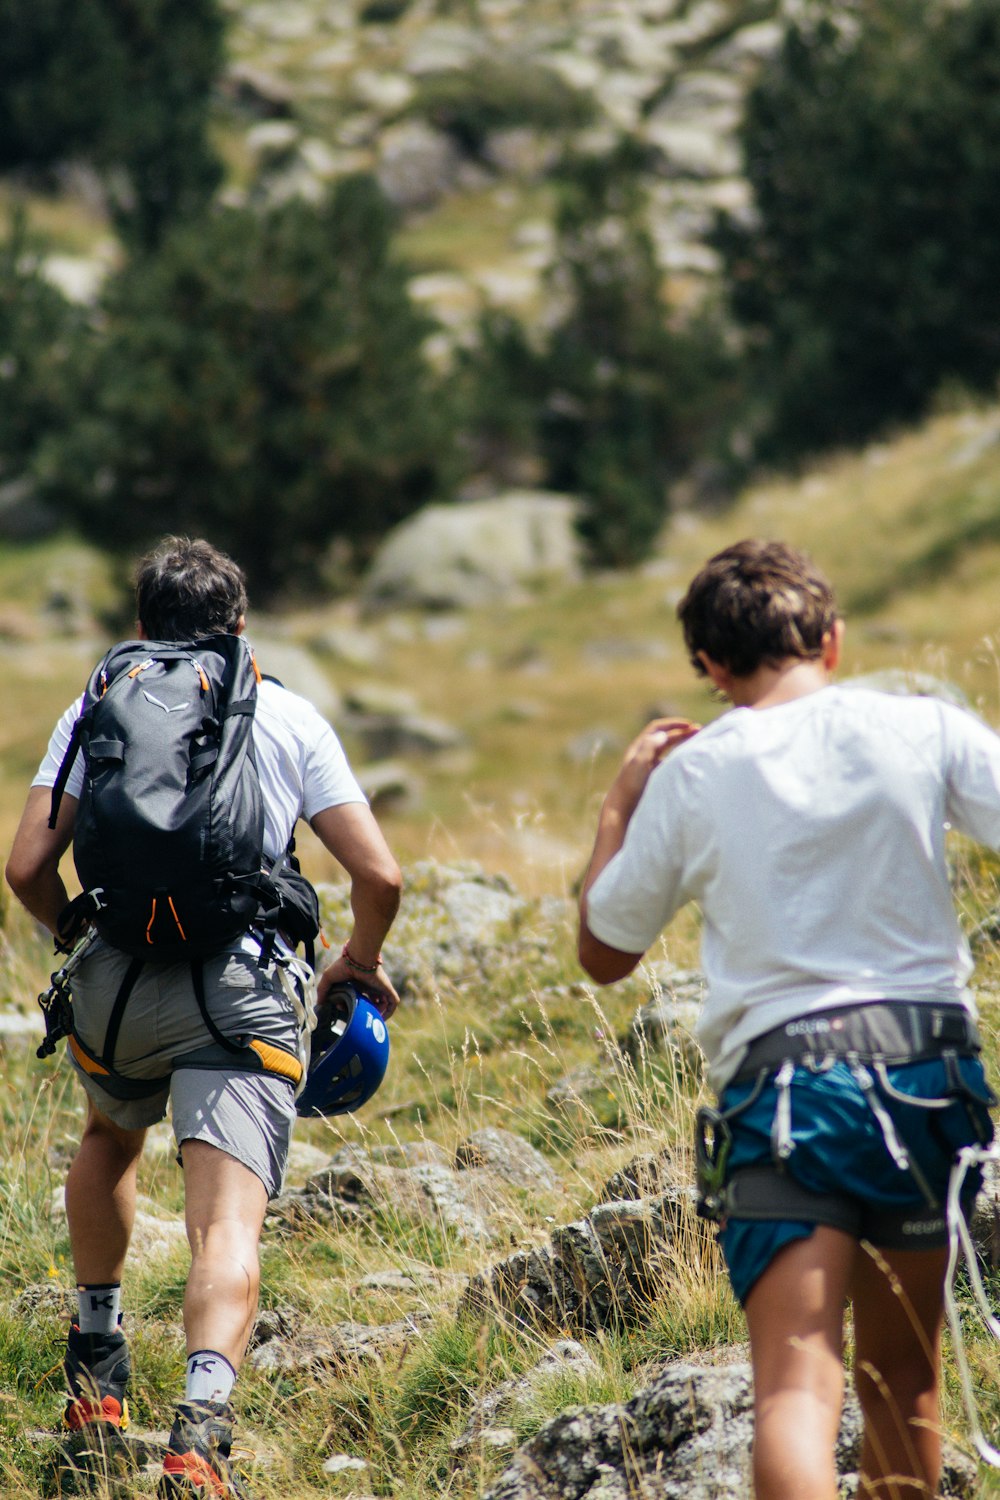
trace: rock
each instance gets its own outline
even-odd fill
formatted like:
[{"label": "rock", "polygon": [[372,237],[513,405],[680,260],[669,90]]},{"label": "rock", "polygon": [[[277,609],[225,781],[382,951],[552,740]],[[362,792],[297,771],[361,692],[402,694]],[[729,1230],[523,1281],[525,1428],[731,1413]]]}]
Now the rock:
[{"label": "rock", "polygon": [[578,1341],[563,1338],[551,1346],[532,1369],[523,1376],[504,1381],[473,1404],[465,1428],[451,1444],[452,1451],[461,1454],[473,1449],[513,1446],[516,1439],[512,1428],[496,1424],[518,1410],[531,1405],[543,1391],[546,1383],[570,1373],[580,1375],[598,1374],[600,1366]]},{"label": "rock", "polygon": [[290,116],[293,112],[295,95],[292,86],[283,78],[243,60],[230,64],[220,83],[221,93],[240,108],[262,118]]},{"label": "rock", "polygon": [[447,135],[418,120],[411,120],[389,127],[379,136],[379,158],[375,174],[384,194],[403,211],[431,207],[454,188],[460,162],[458,150]]},{"label": "rock", "polygon": [[297,148],[300,140],[300,130],[292,120],[268,120],[252,128],[245,136],[245,145],[256,161],[259,169],[288,161]]},{"label": "rock", "polygon": [[405,765],[395,759],[367,764],[355,769],[355,775],[373,810],[377,813],[384,813],[388,811],[411,811],[419,805],[422,793],[422,784]]},{"label": "rock", "polygon": [[326,719],[336,719],[340,709],[339,695],[322,667],[308,650],[289,641],[281,640],[267,634],[265,629],[255,627],[253,637],[255,652],[261,672],[275,677],[290,691],[308,699]]},{"label": "rock", "polygon": [[405,62],[406,71],[411,77],[464,69],[474,58],[483,53],[487,44],[484,35],[478,29],[444,22],[426,25],[414,40]]},{"label": "rock", "polygon": [[53,254],[43,258],[39,268],[43,276],[69,300],[87,306],[94,304],[109,271],[109,266],[102,258]]},{"label": "rock", "polygon": [[707,1245],[710,1232],[696,1216],[693,1189],[672,1189],[655,1198],[600,1204],[588,1216],[554,1231],[548,1244],[518,1251],[472,1278],[460,1303],[460,1314],[480,1318],[506,1317],[528,1326],[581,1334],[642,1323],[655,1299],[668,1294],[679,1243],[688,1261],[701,1240]]},{"label": "rock", "polygon": [[347,689],[344,695],[344,708],[347,713],[365,716],[400,716],[418,711],[418,700],[410,690],[370,680]]},{"label": "rock", "polygon": [[496,1127],[485,1127],[474,1133],[457,1148],[455,1163],[456,1169],[463,1170],[472,1167],[488,1167],[504,1180],[518,1187],[535,1190],[554,1191],[559,1185],[559,1179],[542,1154],[516,1133]]},{"label": "rock", "polygon": [[330,1474],[337,1474],[349,1472],[365,1472],[369,1467],[366,1461],[360,1458],[338,1453],[327,1458],[322,1465],[322,1472]]},{"label": "rock", "polygon": [[400,715],[352,715],[344,719],[344,727],[360,737],[366,753],[379,761],[407,755],[423,757],[436,755],[462,747],[466,744],[465,736],[454,726],[442,720],[416,713]]},{"label": "rock", "polygon": [[[624,1500],[641,1493],[643,1500],[743,1500],[752,1493],[751,1456],[753,1422],[751,1372],[747,1364],[731,1364],[715,1369],[672,1363],[626,1404],[571,1408],[545,1425],[515,1456],[510,1466],[486,1493],[485,1500]],[[854,1493],[861,1440],[861,1416],[855,1396],[847,1394],[836,1445],[836,1461],[844,1493]],[[941,1495],[972,1497],[975,1489],[975,1464],[947,1444]]]},{"label": "rock", "polygon": [[309,1329],[274,1336],[251,1351],[246,1360],[254,1369],[275,1375],[308,1376],[327,1370],[340,1373],[368,1364],[380,1362],[391,1355],[398,1359],[417,1338],[421,1337],[430,1320],[429,1313],[412,1313],[405,1318],[389,1324],[372,1326],[349,1322],[338,1324],[325,1330]]},{"label": "rock", "polygon": [[324,1167],[329,1159],[329,1153],[294,1135],[289,1150],[287,1174],[290,1176],[307,1177]]},{"label": "rock", "polygon": [[735,139],[711,125],[697,120],[676,120],[662,116],[645,121],[643,132],[644,139],[662,154],[665,169],[670,172],[705,178],[731,177],[741,169],[741,159],[739,147]]},{"label": "rock", "polygon": [[[140,1194],[137,1199],[136,1211],[129,1252],[136,1261],[170,1255],[180,1249],[187,1250],[188,1244],[183,1218],[179,1215],[164,1216],[147,1196]],[[63,1222],[66,1218],[64,1190],[61,1186],[54,1192],[50,1201],[50,1212],[53,1222]]]},{"label": "rock", "polygon": [[36,1036],[44,1031],[44,1021],[40,1011],[26,1014],[16,1009],[5,1007],[0,1011],[0,1036],[7,1037],[21,1035]]},{"label": "rock", "polygon": [[415,92],[413,83],[401,73],[382,72],[367,68],[358,68],[351,75],[351,89],[354,95],[363,106],[373,109],[384,115],[395,114],[404,109],[411,101]]},{"label": "rock", "polygon": [[75,1291],[51,1282],[27,1286],[13,1296],[10,1309],[11,1316],[14,1320],[31,1322],[54,1315],[60,1321],[76,1317],[78,1308],[77,1297]]},{"label": "rock", "polygon": [[370,668],[379,664],[384,655],[384,649],[377,637],[369,632],[340,626],[329,626],[309,642],[313,650],[331,655],[337,661],[354,668]]},{"label": "rock", "polygon": [[656,1154],[648,1154],[633,1158],[629,1163],[611,1176],[599,1193],[598,1202],[602,1203],[645,1198],[664,1192],[676,1183],[676,1174],[671,1151],[666,1148]]},{"label": "rock", "polygon": [[498,1175],[486,1169],[469,1169],[458,1173],[434,1159],[403,1167],[386,1165],[364,1151],[340,1152],[327,1167],[312,1176],[301,1189],[285,1193],[269,1207],[269,1223],[290,1230],[316,1223],[371,1222],[379,1216],[392,1222],[433,1223],[452,1233],[462,1243],[491,1240],[509,1223],[509,1202]]},{"label": "rock", "polygon": [[656,995],[636,1012],[628,1031],[619,1041],[620,1048],[631,1060],[637,1071],[649,1061],[658,1057],[666,1057],[687,1070],[702,1071],[703,1056],[693,1034],[702,1008],[698,1001],[674,996],[669,991]]},{"label": "rock", "polygon": [[475,881],[460,881],[443,888],[440,898],[442,910],[452,929],[454,939],[466,947],[491,948],[502,938],[503,930],[513,922],[525,906],[521,897],[501,888],[485,886]]},{"label": "rock", "polygon": [[508,599],[521,588],[544,579],[569,581],[579,575],[581,548],[574,529],[575,503],[566,497],[541,492],[515,491],[490,500],[462,504],[429,506],[395,529],[380,547],[363,586],[363,602],[370,610],[396,607],[451,608],[493,604]]},{"label": "rock", "polygon": [[[440,863],[422,860],[404,870],[405,898],[384,949],[387,967],[402,997],[432,994],[443,981],[465,985],[479,983],[505,961],[531,963],[546,946],[550,929],[549,912],[538,902],[530,902],[519,896],[503,875],[488,875],[473,862]],[[334,933],[350,928],[349,890],[344,886],[320,885],[319,890],[327,930]]]},{"label": "rock", "polygon": [[542,177],[556,165],[561,149],[552,139],[526,127],[516,127],[489,133],[480,153],[486,162],[507,176],[529,181]]},{"label": "rock", "polygon": [[621,1122],[621,1077],[613,1067],[584,1063],[571,1070],[547,1090],[546,1100],[553,1111],[584,1126],[591,1125],[595,1128],[617,1128]]}]

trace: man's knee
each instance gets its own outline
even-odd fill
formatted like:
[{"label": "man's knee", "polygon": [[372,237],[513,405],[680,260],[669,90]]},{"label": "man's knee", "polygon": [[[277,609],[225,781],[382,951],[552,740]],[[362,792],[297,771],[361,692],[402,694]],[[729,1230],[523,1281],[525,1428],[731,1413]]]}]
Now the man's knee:
[{"label": "man's knee", "polygon": [[142,1153],[146,1136],[146,1128],[127,1129],[118,1125],[106,1115],[88,1097],[88,1110],[80,1144],[89,1141],[97,1141],[115,1150],[118,1155],[127,1160],[136,1160]]}]

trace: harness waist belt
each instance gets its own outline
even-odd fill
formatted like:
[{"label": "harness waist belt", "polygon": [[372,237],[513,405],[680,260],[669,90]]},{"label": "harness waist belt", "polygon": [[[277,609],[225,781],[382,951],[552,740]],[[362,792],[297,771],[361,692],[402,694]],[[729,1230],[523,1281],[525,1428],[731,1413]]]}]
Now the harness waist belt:
[{"label": "harness waist belt", "polygon": [[779,1068],[785,1060],[821,1064],[832,1058],[853,1057],[863,1061],[878,1060],[890,1067],[940,1057],[945,1050],[961,1055],[975,1055],[982,1047],[974,1019],[960,1004],[875,1001],[831,1008],[795,1018],[753,1040],[732,1082],[738,1083]]}]

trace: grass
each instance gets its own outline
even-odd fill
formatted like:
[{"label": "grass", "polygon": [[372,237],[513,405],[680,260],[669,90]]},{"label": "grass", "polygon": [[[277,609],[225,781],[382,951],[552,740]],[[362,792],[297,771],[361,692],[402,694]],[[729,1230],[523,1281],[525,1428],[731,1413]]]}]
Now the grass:
[{"label": "grass", "polygon": [[[656,706],[703,718],[719,711],[689,672],[672,611],[678,592],[700,560],[739,534],[780,535],[808,548],[839,582],[848,612],[847,675],[897,666],[949,676],[993,723],[1000,719],[990,495],[1000,488],[1000,445],[989,440],[998,412],[947,413],[888,447],[834,460],[806,477],[759,484],[725,517],[678,520],[654,563],[630,577],[598,576],[507,608],[463,615],[449,636],[415,616],[374,623],[385,683],[416,690],[424,710],[454,721],[468,740],[462,765],[423,764],[423,805],[383,820],[391,842],[426,892],[426,857],[475,859],[539,901],[508,933],[503,960],[472,983],[437,975],[394,1021],[394,1062],[380,1096],[360,1117],[302,1124],[296,1140],[325,1157],[347,1145],[446,1152],[486,1124],[513,1129],[542,1151],[560,1180],[553,1191],[506,1190],[489,1243],[465,1239],[441,1220],[414,1218],[389,1196],[360,1222],[316,1224],[264,1237],[264,1304],[317,1328],[418,1317],[422,1333],[381,1360],[277,1377],[248,1368],[240,1381],[241,1440],[260,1457],[253,1479],[264,1500],[376,1494],[403,1500],[481,1495],[505,1462],[505,1453],[477,1443],[459,1454],[452,1447],[480,1396],[531,1371],[548,1339],[499,1317],[482,1325],[457,1318],[463,1280],[518,1246],[536,1245],[593,1207],[606,1180],[633,1157],[669,1146],[682,1174],[690,1175],[690,1121],[704,1086],[686,1054],[642,1054],[634,1070],[617,1047],[652,985],[648,970],[605,992],[585,984],[574,960],[572,923],[554,900],[570,898],[586,858],[597,806],[619,752],[569,753],[583,732],[603,725],[622,745]],[[0,1316],[0,1492],[16,1499],[45,1492],[45,1448],[31,1434],[52,1427],[60,1412],[59,1348],[72,1274],[58,1194],[81,1122],[81,1102],[61,1062],[37,1063],[27,1040],[3,1040],[0,1117],[7,1149],[0,1167],[0,1266],[14,1295],[31,1287],[33,1300]],[[62,539],[40,546],[0,549],[0,587],[22,623],[5,648],[12,709],[0,727],[0,825],[9,836],[52,720],[82,685],[100,642],[51,635],[43,606],[53,577],[72,580],[94,616],[106,616],[113,597],[111,573],[91,554]],[[583,1338],[594,1369],[537,1380],[502,1419],[521,1442],[568,1404],[627,1400],[662,1360],[739,1347],[745,1330],[711,1243],[695,1233],[677,1252],[670,1296],[650,1300],[634,1325]],[[130,1264],[126,1285],[135,1356],[135,1412],[142,1425],[166,1426],[183,1362],[179,1317],[186,1261],[178,1251]],[[977,978],[994,1082],[1000,1021],[1000,953],[987,921],[997,908],[1000,859],[955,839],[950,857],[962,924],[982,932]],[[53,963],[33,924],[6,902],[0,948],[0,1004],[29,1010]],[[1000,1426],[999,1352],[970,1322],[970,1351],[988,1433]],[[159,1213],[178,1214],[181,1182],[169,1146],[150,1153],[139,1186]],[[650,959],[697,966],[698,918],[687,912]],[[356,620],[344,603],[289,615],[282,623],[295,639],[311,641],[327,622]],[[551,1086],[582,1066],[599,1071],[572,1111],[552,1103]],[[966,1424],[950,1364],[943,1411],[947,1430],[960,1435]],[[341,880],[309,835],[302,842],[307,867],[316,878]],[[363,1458],[369,1468],[330,1476],[321,1467],[331,1452]],[[372,673],[328,662],[343,690]],[[411,1282],[378,1280],[388,1271],[406,1271]],[[986,1475],[979,1494],[999,1493]]]}]

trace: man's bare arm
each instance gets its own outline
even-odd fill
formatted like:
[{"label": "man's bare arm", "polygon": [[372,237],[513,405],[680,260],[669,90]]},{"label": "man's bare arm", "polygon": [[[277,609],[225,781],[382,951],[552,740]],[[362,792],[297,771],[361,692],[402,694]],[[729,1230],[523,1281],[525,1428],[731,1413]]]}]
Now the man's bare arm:
[{"label": "man's bare arm", "polygon": [[679,719],[657,719],[648,725],[627,750],[620,769],[606,797],[600,813],[595,843],[581,892],[578,958],[586,973],[600,984],[612,983],[630,974],[644,956],[619,950],[604,943],[591,932],[587,924],[587,895],[597,878],[622,847],[629,823],[652,772],[671,750],[698,732],[700,725]]},{"label": "man's bare arm", "polygon": [[58,928],[58,919],[70,898],[58,869],[61,859],[72,839],[78,802],[76,798],[66,794],[62,798],[55,830],[48,827],[51,803],[51,790],[43,787],[32,787],[29,793],[6,867],[6,879],[13,892],[30,913],[56,936]]},{"label": "man's bare arm", "polygon": [[[351,902],[354,924],[346,945],[355,964],[365,968],[352,968],[346,957],[340,955],[325,969],[318,983],[321,1001],[331,984],[348,980],[363,988],[387,1019],[399,1004],[399,998],[379,959],[382,944],[398,910],[402,881],[401,872],[368,805],[350,802],[323,810],[311,819],[311,826],[323,844],[345,869],[351,879]],[[371,973],[365,971],[372,965],[376,966]]]}]

